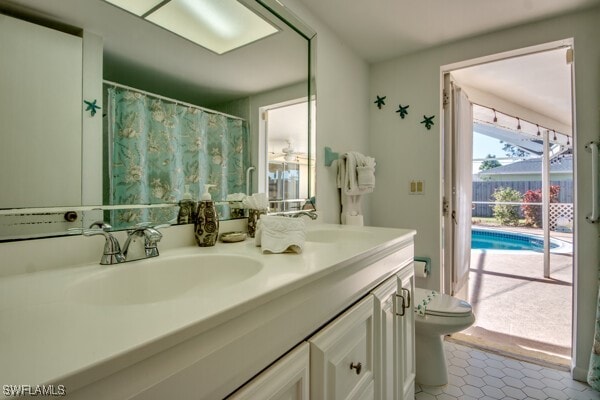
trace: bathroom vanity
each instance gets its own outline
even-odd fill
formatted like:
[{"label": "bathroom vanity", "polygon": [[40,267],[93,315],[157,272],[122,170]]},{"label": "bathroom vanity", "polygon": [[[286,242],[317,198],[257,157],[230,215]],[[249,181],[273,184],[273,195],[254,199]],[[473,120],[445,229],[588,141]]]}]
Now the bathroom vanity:
[{"label": "bathroom vanity", "polygon": [[[112,266],[76,265],[0,277],[0,347],[2,384],[63,384],[70,399],[108,399],[219,398],[252,399],[259,393],[261,398],[357,399],[412,399],[414,395],[414,314],[412,310],[413,270],[413,230],[318,224],[309,227],[303,254],[262,254],[252,240],[206,248],[190,245],[190,226],[174,227],[164,231],[167,242],[159,257]],[[94,241],[100,256],[101,241],[90,238],[54,238],[46,241]],[[188,245],[176,246],[174,236],[181,236]]]}]

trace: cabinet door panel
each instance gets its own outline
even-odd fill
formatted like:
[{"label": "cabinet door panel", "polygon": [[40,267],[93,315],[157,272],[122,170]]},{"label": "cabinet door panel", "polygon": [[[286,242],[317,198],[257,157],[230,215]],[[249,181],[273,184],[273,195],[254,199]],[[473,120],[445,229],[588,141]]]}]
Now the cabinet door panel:
[{"label": "cabinet door panel", "polygon": [[308,343],[304,342],[230,396],[228,399],[235,400],[252,400],[256,399],[275,400],[309,400],[309,347]]},{"label": "cabinet door panel", "polygon": [[[398,398],[404,400],[414,398],[414,388],[416,371],[415,366],[415,345],[414,341],[415,329],[415,325],[414,308],[412,302],[414,290],[414,270],[412,264],[404,268],[398,273],[398,293],[403,293],[407,298],[410,297],[411,300],[406,309],[403,316],[396,315],[397,344],[398,350],[395,354],[399,357],[397,361],[399,378],[397,390]],[[406,296],[408,290],[409,296]]]},{"label": "cabinet door panel", "polygon": [[310,339],[311,347],[311,399],[316,400],[320,399],[333,400],[366,398],[370,392],[373,397],[373,297],[369,295]]},{"label": "cabinet door panel", "polygon": [[[374,382],[370,380],[370,383],[366,386],[364,391],[358,395],[357,400],[373,400],[376,398],[374,394]],[[381,398],[382,400],[386,400],[387,399]]]},{"label": "cabinet door panel", "polygon": [[375,311],[374,318],[374,349],[375,398],[379,399],[392,400],[397,398],[394,388],[397,386],[397,378],[395,362],[398,357],[395,356],[396,342],[395,334],[396,332],[395,322],[396,316],[395,316],[393,304],[397,290],[397,277],[394,275],[376,288],[372,292],[375,302],[374,307]]}]

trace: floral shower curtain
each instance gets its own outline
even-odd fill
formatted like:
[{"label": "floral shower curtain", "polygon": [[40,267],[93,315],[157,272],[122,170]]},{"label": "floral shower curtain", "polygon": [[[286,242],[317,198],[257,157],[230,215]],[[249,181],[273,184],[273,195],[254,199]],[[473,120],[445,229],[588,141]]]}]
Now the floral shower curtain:
[{"label": "floral shower curtain", "polygon": [[[249,157],[247,124],[243,120],[158,98],[126,88],[111,87],[107,88],[109,157],[110,205],[154,204],[175,203],[182,199],[184,188],[188,185],[193,199],[198,200],[205,184],[216,184],[210,191],[214,201],[225,200],[228,193],[245,192],[245,169]],[[178,211],[177,207],[118,209],[111,214],[111,224],[115,227],[126,227],[142,222],[160,223],[174,222]]]}]

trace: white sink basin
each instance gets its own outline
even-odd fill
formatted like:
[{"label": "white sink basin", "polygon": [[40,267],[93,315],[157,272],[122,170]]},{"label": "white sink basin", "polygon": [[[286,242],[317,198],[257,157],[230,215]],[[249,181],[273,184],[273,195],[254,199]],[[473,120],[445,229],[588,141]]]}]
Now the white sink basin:
[{"label": "white sink basin", "polygon": [[310,242],[327,243],[335,243],[366,240],[370,237],[369,233],[362,231],[354,231],[342,229],[314,229],[306,231],[306,241]]},{"label": "white sink basin", "polygon": [[257,274],[263,267],[261,262],[249,257],[233,255],[220,255],[203,254],[159,258],[104,267],[99,271],[73,284],[70,290],[70,295],[74,301],[93,304],[118,305],[153,303],[173,299],[181,296],[193,289],[211,293],[243,281]]}]

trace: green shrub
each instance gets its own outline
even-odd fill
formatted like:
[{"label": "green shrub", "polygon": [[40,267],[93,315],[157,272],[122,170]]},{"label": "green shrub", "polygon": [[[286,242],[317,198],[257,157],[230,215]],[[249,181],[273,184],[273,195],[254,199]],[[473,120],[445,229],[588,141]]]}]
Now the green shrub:
[{"label": "green shrub", "polygon": [[[493,214],[497,221],[502,225],[510,225],[517,226],[519,221],[519,205],[513,205],[497,204],[493,206]],[[520,192],[510,187],[502,188],[504,187],[498,187],[491,196],[495,202],[519,202],[522,200],[522,196]]]}]

